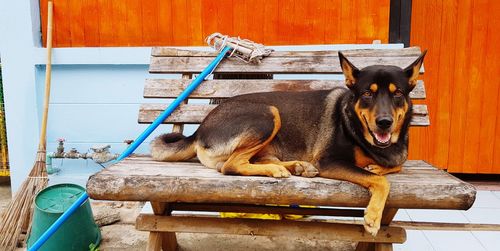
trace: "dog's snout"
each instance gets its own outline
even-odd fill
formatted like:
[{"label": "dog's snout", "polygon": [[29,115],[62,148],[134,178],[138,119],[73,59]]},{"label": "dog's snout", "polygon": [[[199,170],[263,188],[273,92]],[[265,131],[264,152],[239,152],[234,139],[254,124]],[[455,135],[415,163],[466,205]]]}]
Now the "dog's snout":
[{"label": "dog's snout", "polygon": [[391,117],[387,116],[381,116],[376,119],[376,124],[379,128],[384,130],[390,128],[393,122],[393,119]]}]

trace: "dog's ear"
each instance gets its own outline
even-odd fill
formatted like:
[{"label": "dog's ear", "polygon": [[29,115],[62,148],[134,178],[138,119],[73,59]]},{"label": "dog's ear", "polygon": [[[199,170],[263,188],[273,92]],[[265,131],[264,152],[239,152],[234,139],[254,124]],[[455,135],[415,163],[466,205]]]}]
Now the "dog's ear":
[{"label": "dog's ear", "polygon": [[417,81],[420,71],[420,69],[423,63],[425,55],[426,55],[427,51],[426,49],[414,62],[404,69],[404,72],[405,74],[409,79],[410,88],[413,89],[416,85]]},{"label": "dog's ear", "polygon": [[340,62],[341,67],[346,80],[346,83],[347,87],[352,88],[356,82],[359,73],[359,69],[354,66],[350,61],[348,61],[346,57],[339,51],[338,54]]}]

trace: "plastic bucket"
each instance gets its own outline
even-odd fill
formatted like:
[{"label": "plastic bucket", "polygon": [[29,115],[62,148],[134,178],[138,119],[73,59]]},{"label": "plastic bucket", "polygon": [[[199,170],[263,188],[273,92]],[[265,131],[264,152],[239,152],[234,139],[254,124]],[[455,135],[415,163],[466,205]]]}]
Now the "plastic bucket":
[{"label": "plastic bucket", "polygon": [[[99,229],[94,220],[89,200],[83,203],[67,221],[63,223],[59,229],[46,241],[39,250],[55,251],[60,250],[83,250],[88,251],[91,244],[99,245],[101,238],[101,234]],[[83,187],[73,184],[60,184],[48,187],[41,191],[36,195],[32,226],[31,232],[28,238],[28,248],[30,248],[38,239],[59,217],[66,210],[86,191]]]}]

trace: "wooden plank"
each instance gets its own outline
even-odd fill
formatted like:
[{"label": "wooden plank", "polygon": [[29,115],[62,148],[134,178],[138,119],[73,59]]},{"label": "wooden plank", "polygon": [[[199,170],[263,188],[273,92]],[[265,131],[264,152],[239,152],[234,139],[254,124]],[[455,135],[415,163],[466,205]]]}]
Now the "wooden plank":
[{"label": "wooden plank", "polygon": [[[279,179],[264,177],[225,176],[214,170],[203,167],[200,163],[186,162],[156,162],[147,157],[132,157],[109,167],[90,177],[86,187],[91,198],[95,199],[141,201],[153,201],[199,203],[223,203],[305,205],[363,207],[368,203],[369,193],[366,189],[348,182],[322,178],[306,178],[294,176],[289,178]],[[435,169],[429,174],[426,170],[404,165],[402,173],[387,175],[391,185],[391,190],[386,206],[394,208],[467,209],[471,206],[475,198],[475,188],[471,185],[455,178],[443,171]]]},{"label": "wooden plank", "polygon": [[111,46],[114,40],[117,33],[115,33],[116,23],[117,23],[115,19],[117,18],[116,14],[117,14],[113,8],[113,1],[109,0],[98,0],[99,16],[99,40],[100,46]]},{"label": "wooden plank", "polygon": [[68,9],[71,10],[68,14],[69,14],[69,20],[71,20],[69,24],[71,47],[81,47],[85,45],[85,34],[84,29],[85,17],[83,14],[84,10],[82,5],[77,1],[69,1],[68,5],[69,5]]},{"label": "wooden plank", "polygon": [[[366,1],[358,0],[341,3],[322,0],[292,1],[285,2],[279,1],[254,0],[236,4],[230,0],[226,0],[214,2],[197,0],[193,1],[179,0],[154,1],[160,3],[159,8],[142,12],[140,8],[135,10],[136,2],[131,0],[119,1],[122,6],[118,6],[99,8],[94,8],[96,0],[86,0],[82,1],[74,1],[78,5],[77,9],[85,9],[80,15],[85,17],[86,26],[84,36],[73,37],[67,36],[56,40],[54,46],[59,47],[64,43],[73,46],[83,44],[87,45],[99,43],[99,36],[103,37],[103,41],[109,46],[144,46],[153,39],[159,39],[156,45],[205,45],[201,38],[217,31],[227,34],[236,35],[270,45],[312,44],[357,43],[361,42],[368,43],[375,39],[381,39],[386,43],[388,31],[388,9],[386,4],[372,4],[367,8],[369,15],[356,15],[354,6],[367,5]],[[122,18],[134,14],[140,16],[141,20],[138,29],[141,33],[165,26],[165,30],[173,31],[177,37],[143,33],[145,37],[129,36],[129,31],[116,26],[115,34],[117,39],[110,45],[107,32],[109,27],[100,27],[106,20],[127,22]],[[78,28],[70,25],[72,19],[56,19],[56,25],[54,34],[71,34]],[[60,10],[64,13],[71,13],[71,8],[62,8],[65,4],[55,0],[55,8]],[[356,20],[362,18],[369,18],[370,22],[362,24],[367,26],[359,30]],[[351,18],[347,20],[341,19],[339,14],[342,9],[348,9]],[[174,8],[165,15],[162,2],[169,2]],[[126,12],[117,16],[115,7],[122,8]],[[40,15],[42,19],[46,19],[46,13],[41,6]],[[325,13],[323,5],[336,10]],[[340,26],[344,30],[342,38],[340,34]],[[356,35],[362,36],[363,40],[357,40]],[[47,5],[45,0],[39,6]],[[150,18],[156,20],[149,22],[145,22]],[[254,11],[257,5],[260,11]],[[144,8],[149,9],[147,2]],[[41,41],[46,40],[45,34]],[[156,37],[147,38],[152,35]]]},{"label": "wooden plank", "polygon": [[[160,25],[171,25],[172,27],[173,41],[172,39],[173,44],[178,46],[185,45],[189,45],[191,41],[188,41],[189,37],[188,20],[188,15],[192,15],[187,8],[186,0],[171,0],[172,4],[172,10],[171,14],[172,18],[172,23],[170,24],[163,23]],[[196,41],[199,43],[200,41]]]},{"label": "wooden plank", "polygon": [[[480,146],[483,142],[480,141],[480,134],[483,129],[482,124],[481,110],[483,101],[482,92],[485,87],[483,83],[490,80],[484,79],[485,73],[477,69],[484,69],[484,63],[487,62],[486,57],[475,57],[472,55],[487,55],[486,50],[487,46],[486,42],[488,21],[488,14],[482,15],[478,13],[489,13],[487,1],[473,1],[471,14],[475,15],[472,19],[472,30],[468,31],[471,37],[470,53],[470,73],[467,77],[467,101],[462,108],[466,112],[465,127],[463,138],[463,144],[459,146],[464,148],[462,159],[460,165],[463,173],[477,173],[479,166],[483,164],[484,160],[478,160]],[[439,127],[436,133],[448,129]],[[439,100],[437,108],[441,108],[438,105],[443,101]],[[448,47],[441,49],[448,51]],[[438,116],[446,116],[439,113]],[[440,160],[443,156],[438,155]],[[492,115],[496,118],[498,114]],[[446,71],[446,68],[441,69]],[[492,110],[492,107],[487,108]]]},{"label": "wooden plank", "polygon": [[[345,50],[341,50],[344,55],[348,57],[417,57],[420,55],[421,51],[420,47],[415,46],[401,49],[363,49]],[[154,57],[213,57],[217,56],[218,52],[212,50],[208,51],[178,49],[170,47],[153,47],[151,54]],[[309,57],[314,56],[337,57],[339,50],[307,51],[282,51],[276,50],[271,55],[271,57]]]},{"label": "wooden plank", "polygon": [[[85,18],[84,23],[84,43],[85,47],[96,47],[100,46],[100,24],[99,15],[94,14],[93,18]],[[95,13],[95,10],[100,11],[99,7],[100,5],[100,0],[87,0],[83,1],[77,1],[83,5],[83,9],[82,12],[87,13]],[[133,27],[128,27],[129,29],[133,29]],[[81,15],[86,16],[85,13]]]},{"label": "wooden plank", "polygon": [[[142,25],[143,23],[142,30],[142,45],[149,46],[158,45],[159,41],[159,26],[164,25],[159,23],[158,17],[159,13],[159,0],[150,0],[141,2],[141,6],[140,11],[141,9]],[[124,3],[119,3],[122,5]]]},{"label": "wooden plank", "polygon": [[161,24],[159,25],[158,26],[158,37],[162,44],[173,44],[173,25],[169,25],[169,24],[173,24],[173,19],[172,15],[173,11],[173,8],[171,0],[162,0],[164,1],[159,1],[158,18],[157,24]]},{"label": "wooden plank", "polygon": [[[498,117],[500,110],[497,110],[497,106],[500,105],[500,84],[496,84],[482,89],[482,98],[480,99],[482,103],[481,124],[481,128],[479,132],[479,139],[480,143],[478,153],[478,160],[476,164],[478,167],[478,173],[493,173],[496,171],[500,174],[500,165],[494,165],[495,152],[494,154],[496,141],[500,141],[499,131],[494,127],[499,127],[500,121]],[[494,46],[500,42],[500,35],[496,33],[496,28],[500,24],[500,20],[495,13],[499,13],[500,9],[500,4],[496,3],[496,1],[489,1],[489,4],[487,8],[488,18],[489,21],[487,31],[485,54],[488,55],[500,55],[500,49],[496,46]],[[492,62],[487,59],[483,59],[483,66],[479,69],[483,69],[483,78],[486,82],[490,79],[495,79],[498,72],[500,72],[500,63],[496,60]],[[494,135],[495,140],[491,140],[492,135]]]},{"label": "wooden plank", "polygon": [[[300,91],[327,90],[336,87],[345,87],[345,81],[341,80],[245,80],[236,79],[232,80],[205,80],[194,92],[190,94],[190,98],[225,98],[244,94],[260,92],[283,91]],[[183,92],[191,82],[191,80],[173,79],[146,79],[144,90],[144,98],[175,98]],[[414,99],[425,99],[425,90],[423,81],[419,80],[414,90],[410,93],[410,97]]]},{"label": "wooden plank", "polygon": [[242,204],[227,204],[205,203],[171,203],[171,210],[176,211],[198,211],[221,212],[235,212],[254,213],[277,214],[313,215],[336,216],[364,217],[364,210],[358,209],[342,209],[320,208],[301,208],[285,206],[265,206]]},{"label": "wooden plank", "polygon": [[[248,64],[236,58],[230,58],[223,60],[215,70],[214,73],[271,73],[275,74],[284,73],[310,74],[314,73],[327,74],[337,74],[342,72],[339,63],[338,57],[310,56],[312,57],[267,57],[259,64]],[[152,57],[149,69],[150,73],[198,73],[204,70],[212,61],[213,57]],[[360,68],[372,65],[393,65],[404,68],[416,60],[417,56],[401,57],[353,57],[349,59],[353,64]]]},{"label": "wooden plank", "polygon": [[418,222],[398,221],[394,221],[390,226],[396,226],[401,227],[408,230],[428,230],[451,231],[500,231],[500,224],[486,224],[464,223],[454,223],[432,222]]},{"label": "wooden plank", "polygon": [[[189,104],[185,105],[181,105],[178,109],[173,112],[171,116],[166,119],[163,123],[167,124],[172,123],[177,123],[196,124],[201,123],[208,113],[214,109],[217,105],[203,104]],[[142,104],[139,111],[138,123],[152,123],[159,115],[162,112],[167,108],[168,104]],[[418,126],[425,126],[429,125],[429,120],[427,108],[425,105],[414,105],[414,116],[413,114],[411,125]]]},{"label": "wooden plank", "polygon": [[[449,231],[500,231],[500,224],[490,224],[468,223],[452,223],[438,222],[404,221],[392,221],[390,225],[393,226],[401,227],[407,230],[426,230]],[[344,219],[327,219],[328,222],[337,223],[341,223],[362,224],[364,223],[363,219],[356,219],[352,220]]]},{"label": "wooden plank", "polygon": [[403,243],[406,239],[406,233],[403,228],[395,227],[381,227],[376,237],[371,236],[365,232],[362,225],[315,222],[287,221],[260,220],[258,219],[243,219],[187,217],[161,217],[153,215],[144,214],[140,214],[136,221],[136,229],[144,231],[163,231],[176,232],[199,233],[227,234],[267,236],[287,236],[308,239],[316,239],[371,242],[390,243]]},{"label": "wooden plank", "polygon": [[[147,7],[142,5],[142,0],[129,0],[125,7],[129,8],[125,10],[126,16],[126,25],[121,25],[124,29],[128,30],[124,34],[123,40],[128,42],[130,44],[136,42],[143,43],[143,32],[142,28],[144,23],[144,19],[142,13],[144,8],[145,13],[149,8],[149,12],[151,7]],[[151,23],[157,24],[159,21],[154,21]],[[118,2],[118,4],[122,4],[122,8],[124,6],[123,3]],[[158,32],[159,36],[164,34],[159,33],[160,31]]]},{"label": "wooden plank", "polygon": [[260,42],[267,45],[279,40],[278,30],[279,30],[278,24],[279,14],[279,0],[268,0],[264,2],[263,11],[264,15],[263,26],[263,34],[267,34],[263,37],[264,40]]},{"label": "wooden plank", "polygon": [[[433,162],[438,166],[445,166],[447,165],[450,146],[449,142],[452,135],[450,135],[450,126],[455,122],[451,120],[451,99],[450,95],[451,91],[455,86],[455,82],[453,70],[456,66],[455,57],[455,53],[441,53],[434,63],[437,63],[439,68],[434,72],[435,76],[435,81],[440,84],[436,86],[435,90],[438,95],[433,101],[434,109],[438,110],[433,116],[439,126],[434,129],[433,133],[434,141],[443,142],[436,145],[430,145],[433,150]],[[439,42],[441,51],[446,52],[454,52],[457,50],[462,50],[462,48],[456,48],[455,45],[458,38],[456,37],[457,29],[457,9],[458,1],[452,0],[443,1],[439,7],[442,13],[439,24],[438,36],[440,37]],[[465,141],[467,143],[461,147],[471,146],[471,142]],[[473,81],[468,85],[473,86]],[[444,94],[448,98],[442,98]]]},{"label": "wooden plank", "polygon": [[[47,43],[47,23],[48,5],[48,1],[46,0],[41,0],[39,1],[40,21],[40,26],[42,39],[41,40],[42,46],[45,47],[47,46],[46,41]],[[54,47],[56,47],[54,43],[55,41],[54,37],[53,39],[53,43]],[[53,31],[55,28],[53,24],[53,26]]]},{"label": "wooden plank", "polygon": [[[198,1],[186,1],[186,8],[189,14],[187,16],[188,22],[187,20],[188,26],[188,41],[189,45],[196,45],[204,42],[205,35],[203,35],[202,30],[202,13],[206,11],[202,7],[202,1],[196,0]],[[159,1],[162,2],[164,1]]]},{"label": "wooden plank", "polygon": [[340,4],[341,6],[340,20],[338,21],[342,24],[341,29],[340,35],[341,40],[346,41],[352,39],[357,42],[357,27],[358,29],[356,15],[357,15],[356,10],[356,5],[359,4],[355,1],[346,0],[342,0]]},{"label": "wooden plank", "polygon": [[54,6],[54,11],[53,15],[54,22],[53,27],[54,25],[54,30],[58,30],[53,32],[54,42],[58,47],[71,47],[71,29],[70,25],[72,22],[70,13],[72,12],[69,1],[55,1]]}]

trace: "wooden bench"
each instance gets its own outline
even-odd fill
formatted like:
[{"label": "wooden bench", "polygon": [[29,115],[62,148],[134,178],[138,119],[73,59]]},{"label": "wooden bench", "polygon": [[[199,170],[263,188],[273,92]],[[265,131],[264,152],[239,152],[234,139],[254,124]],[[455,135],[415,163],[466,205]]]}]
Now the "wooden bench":
[{"label": "wooden bench", "polygon": [[[457,209],[464,210],[470,208],[475,198],[474,187],[423,161],[413,160],[406,162],[401,173],[387,175],[392,187],[383,216],[381,229],[375,238],[366,232],[360,224],[339,221],[335,222],[313,221],[306,217],[299,220],[273,220],[186,216],[172,216],[173,211],[199,211],[261,213],[361,217],[369,199],[369,191],[351,183],[332,179],[293,177],[281,179],[262,177],[225,176],[196,162],[163,163],[153,161],[147,156],[134,156],[107,168],[92,176],[87,183],[87,190],[91,198],[102,200],[135,201],[150,201],[155,214],[141,214],[136,221],[136,229],[150,232],[148,250],[175,250],[177,246],[175,232],[284,236],[320,239],[336,239],[358,242],[357,250],[392,250],[392,243],[403,243],[406,238],[405,229],[389,225],[398,209]],[[195,124],[201,122],[205,115],[216,106],[214,100],[245,93],[282,90],[297,91],[327,89],[344,84],[344,80],[285,80],[271,79],[276,74],[341,74],[337,51],[304,52],[277,51],[257,65],[248,65],[236,59],[225,59],[215,71],[217,79],[204,81],[189,99],[212,99],[208,104],[183,104],[165,123],[173,123],[173,131],[182,132],[184,124]],[[150,98],[174,98],[189,84],[193,74],[200,73],[216,54],[212,52],[185,51],[166,48],[153,48],[150,69],[150,73],[181,73],[182,79],[147,79],[143,97]],[[345,51],[345,55],[357,66],[362,67],[374,64],[391,64],[404,67],[411,63],[420,53],[419,47],[402,49]],[[145,104],[140,107],[139,123],[151,123],[166,106],[165,104]],[[426,105],[415,105],[415,113],[412,120],[412,126],[426,126],[430,124]],[[425,99],[424,83],[420,81],[410,96],[414,99]],[[302,208],[283,206],[269,206],[274,205],[306,205],[321,206],[314,208]],[[258,77],[268,78],[263,80],[249,79]]]}]

